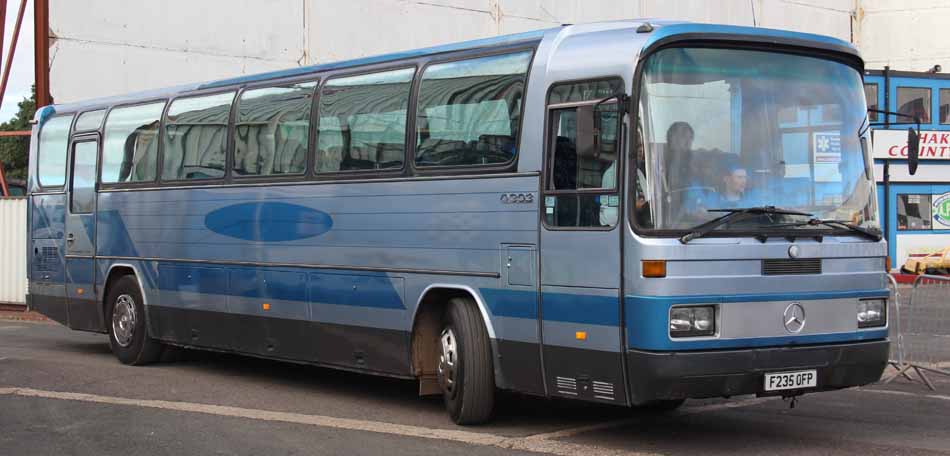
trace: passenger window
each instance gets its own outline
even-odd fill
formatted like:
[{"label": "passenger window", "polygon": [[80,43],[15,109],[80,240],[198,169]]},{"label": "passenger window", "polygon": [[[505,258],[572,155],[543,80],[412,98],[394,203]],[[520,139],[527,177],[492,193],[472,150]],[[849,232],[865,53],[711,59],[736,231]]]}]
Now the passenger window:
[{"label": "passenger window", "polygon": [[[931,88],[897,87],[897,100],[898,112],[902,114],[919,117],[921,123],[931,123]],[[909,119],[896,119],[899,121],[909,121]]]},{"label": "passenger window", "polygon": [[416,118],[416,141],[415,164],[420,167],[503,164],[512,161],[516,155],[525,85],[525,78],[532,55],[530,51],[487,57],[433,65],[427,68],[422,76]]},{"label": "passenger window", "polygon": [[932,204],[931,200],[932,196],[928,194],[899,194],[897,201],[897,228],[899,231],[910,230],[930,230],[932,225]]},{"label": "passenger window", "polygon": [[940,89],[939,94],[940,99],[939,102],[939,108],[940,124],[950,124],[950,89]]},{"label": "passenger window", "polygon": [[105,124],[101,181],[105,183],[136,182],[150,182],[155,180],[157,171],[158,137],[160,120],[165,103],[158,102],[143,105],[114,108],[109,114]]},{"label": "passenger window", "polygon": [[275,87],[249,90],[242,93],[239,101],[234,133],[234,163],[233,168],[235,176],[257,176],[299,174],[305,173],[309,138],[309,128],[313,94],[316,81],[282,87]]},{"label": "passenger window", "polygon": [[71,180],[71,213],[75,214],[84,213],[90,213],[94,210],[95,200],[96,163],[98,156],[98,141],[83,141],[74,144],[73,168]]},{"label": "passenger window", "polygon": [[[869,110],[878,110],[878,84],[864,84],[864,88],[867,106]],[[876,112],[868,111],[869,120],[872,122],[878,121],[878,113]]]},{"label": "passenger window", "polygon": [[73,115],[53,117],[43,125],[40,134],[38,156],[38,179],[40,186],[49,187],[59,187],[65,185],[69,130],[73,119]]},{"label": "passenger window", "polygon": [[365,170],[397,170],[402,168],[405,160],[406,120],[414,68],[391,71],[328,80],[321,90],[319,106],[319,124],[315,167],[317,173],[330,173]]},{"label": "passenger window", "polygon": [[165,125],[162,180],[184,180],[221,178],[225,176],[226,138],[231,104],[234,98],[234,91],[215,95],[176,99],[169,108]]},{"label": "passenger window", "polygon": [[[615,99],[598,105],[592,102],[604,98],[599,91],[590,91],[582,98],[591,98],[580,105],[565,107],[561,103],[549,111],[550,127],[550,138],[548,157],[549,166],[544,201],[545,221],[550,227],[610,227],[616,225],[620,198],[617,189],[617,165],[619,145],[620,112]],[[553,90],[549,99],[566,99],[558,94],[563,90]]]},{"label": "passenger window", "polygon": [[78,131],[98,130],[100,127],[105,116],[106,110],[102,110],[92,111],[83,113],[79,116],[74,126],[74,131],[80,132]]}]

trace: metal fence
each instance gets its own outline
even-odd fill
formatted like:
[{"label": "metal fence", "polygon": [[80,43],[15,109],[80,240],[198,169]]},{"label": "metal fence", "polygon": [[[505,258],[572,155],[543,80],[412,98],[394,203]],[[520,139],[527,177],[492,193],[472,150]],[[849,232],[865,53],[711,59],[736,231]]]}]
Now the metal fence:
[{"label": "metal fence", "polygon": [[0,198],[0,303],[7,304],[25,304],[26,287],[27,277],[26,270],[27,260],[26,256],[27,216],[27,198]]},{"label": "metal fence", "polygon": [[891,332],[891,359],[890,364],[895,370],[884,378],[885,383],[901,378],[913,381],[920,381],[932,390],[937,390],[930,376],[936,374],[950,377],[950,277],[944,276],[922,275],[916,278],[911,287],[900,287],[892,279]]}]

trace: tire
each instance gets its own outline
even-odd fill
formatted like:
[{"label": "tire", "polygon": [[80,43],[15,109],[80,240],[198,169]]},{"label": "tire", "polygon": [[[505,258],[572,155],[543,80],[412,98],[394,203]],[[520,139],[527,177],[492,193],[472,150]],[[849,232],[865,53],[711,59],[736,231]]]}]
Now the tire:
[{"label": "tire", "polygon": [[492,352],[486,328],[476,304],[470,298],[454,298],[449,301],[437,343],[440,348],[438,375],[446,408],[451,418],[456,424],[465,425],[484,423],[490,419],[494,410],[495,390]]},{"label": "tire", "polygon": [[110,345],[113,352],[120,362],[129,365],[144,365],[158,361],[161,356],[163,348],[162,344],[148,336],[145,321],[145,311],[140,288],[134,276],[126,275],[120,278],[110,287],[106,302],[105,321],[110,338]]},{"label": "tire", "polygon": [[684,404],[685,399],[676,399],[674,400],[654,400],[635,406],[635,410],[657,413],[662,413],[674,411]]}]

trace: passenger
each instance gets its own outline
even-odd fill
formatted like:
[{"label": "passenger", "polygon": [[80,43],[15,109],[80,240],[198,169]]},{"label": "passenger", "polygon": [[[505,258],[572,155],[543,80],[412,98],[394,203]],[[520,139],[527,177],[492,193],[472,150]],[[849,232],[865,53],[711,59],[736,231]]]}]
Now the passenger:
[{"label": "passenger", "polygon": [[746,169],[737,163],[730,163],[726,168],[726,172],[722,179],[722,190],[719,195],[719,199],[721,207],[740,207],[745,198],[748,177]]},{"label": "passenger", "polygon": [[670,126],[667,132],[667,144],[665,154],[669,189],[675,192],[684,190],[693,180],[690,170],[689,163],[693,157],[691,151],[694,138],[694,130],[688,122],[677,121]]}]

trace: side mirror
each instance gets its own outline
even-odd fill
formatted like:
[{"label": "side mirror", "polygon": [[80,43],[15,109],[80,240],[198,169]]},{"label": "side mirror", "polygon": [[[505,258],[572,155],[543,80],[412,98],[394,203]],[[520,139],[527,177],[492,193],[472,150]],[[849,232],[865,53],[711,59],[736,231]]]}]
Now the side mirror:
[{"label": "side mirror", "polygon": [[907,150],[908,168],[910,175],[915,175],[919,162],[919,133],[913,128],[908,128]]}]

